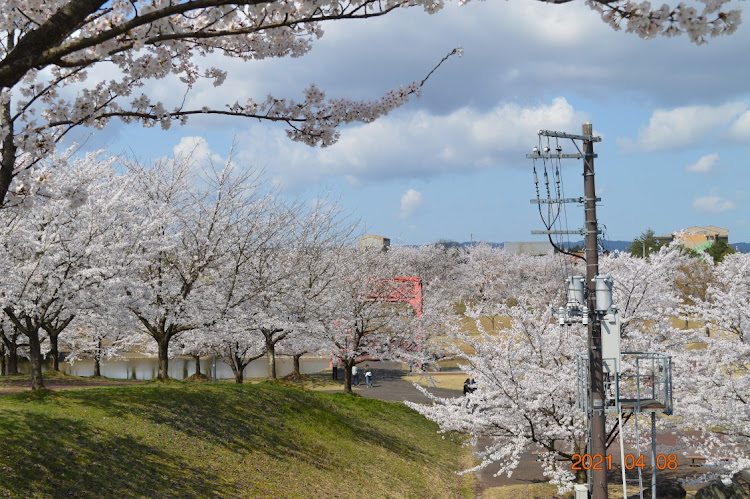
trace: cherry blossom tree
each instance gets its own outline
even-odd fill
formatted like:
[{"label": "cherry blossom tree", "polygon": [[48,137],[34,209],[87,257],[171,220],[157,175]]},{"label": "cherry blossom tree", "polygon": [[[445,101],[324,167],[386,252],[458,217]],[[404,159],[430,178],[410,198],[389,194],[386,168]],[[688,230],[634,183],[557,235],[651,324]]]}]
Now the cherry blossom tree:
[{"label": "cherry blossom tree", "polygon": [[140,198],[141,206],[136,215],[137,225],[132,227],[129,249],[120,260],[122,278],[115,282],[110,292],[123,308],[130,311],[142,329],[155,340],[158,348],[159,380],[168,378],[169,343],[178,335],[210,324],[216,315],[214,302],[205,300],[204,289],[209,286],[213,273],[229,255],[234,237],[258,188],[251,173],[242,173],[229,157],[223,169],[209,163],[201,172],[200,161],[189,154],[157,162],[149,168],[131,164],[135,192]]},{"label": "cherry blossom tree", "polygon": [[231,236],[227,238],[226,256],[206,274],[205,283],[196,293],[204,297],[197,300],[215,304],[213,311],[208,311],[203,325],[181,335],[182,353],[210,352],[217,355],[231,367],[238,383],[242,382],[244,369],[252,361],[264,355],[268,358],[268,377],[276,379],[276,345],[284,341],[284,352],[313,349],[318,341],[311,337],[318,327],[317,322],[307,320],[306,315],[320,306],[324,291],[334,277],[334,268],[326,254],[337,249],[344,241],[348,242],[352,229],[336,203],[324,198],[316,200],[310,207],[299,203],[284,203],[271,193],[243,205],[244,213],[234,212],[238,222],[231,229]]},{"label": "cherry blossom tree", "polygon": [[[244,370],[249,363],[265,355],[264,343],[258,340],[255,326],[249,318],[251,306],[259,293],[258,283],[254,281],[249,270],[253,264],[264,260],[279,250],[279,236],[287,227],[282,214],[287,210],[275,195],[261,193],[254,187],[242,204],[237,206],[233,215],[236,221],[230,228],[225,241],[226,253],[206,274],[205,283],[197,292],[196,300],[214,305],[205,309],[206,318],[201,326],[182,335],[180,353],[194,356],[196,360],[196,372],[199,372],[199,355],[214,354],[231,367],[237,383],[242,383]],[[263,184],[262,176],[256,171],[246,180],[258,187]]]},{"label": "cherry blossom tree", "polygon": [[[203,58],[216,54],[245,61],[300,56],[308,52],[328,22],[381,17],[401,8],[418,7],[432,14],[444,6],[441,0],[366,0],[325,2],[192,0],[12,0],[0,5],[0,144],[0,207],[6,202],[6,195],[28,195],[33,177],[28,170],[54,149],[56,143],[72,129],[79,126],[102,128],[113,119],[165,128],[199,114],[247,117],[287,124],[290,138],[312,145],[331,145],[338,137],[337,126],[353,122],[370,122],[403,104],[411,95],[418,94],[427,78],[401,87],[371,101],[356,101],[344,98],[326,98],[322,90],[312,85],[306,88],[302,102],[276,96],[241,102],[226,102],[226,108],[187,108],[183,103],[173,104],[154,101],[141,90],[149,80],[177,76],[186,94],[202,79],[220,87],[228,73],[219,67],[202,67]],[[590,7],[600,12],[605,22],[647,38],[686,33],[693,42],[704,43],[707,37],[733,33],[740,21],[740,11],[726,9],[730,0],[701,0],[702,10],[686,5],[652,7],[649,3],[635,4],[627,0],[612,1],[588,0]],[[99,79],[94,76],[101,67],[111,76]],[[548,0],[552,3],[563,3],[569,0]]]},{"label": "cherry blossom tree", "polygon": [[[466,305],[466,317],[474,320],[479,334],[464,332],[464,327],[455,315],[445,354],[458,360],[461,367],[476,383],[477,390],[464,397],[442,398],[429,395],[434,403],[426,405],[410,404],[418,411],[438,423],[443,431],[459,431],[470,435],[472,444],[483,442],[478,454],[482,461],[476,470],[496,461],[499,473],[512,473],[523,453],[536,447],[546,452],[540,463],[543,472],[564,491],[576,477],[562,461],[570,460],[573,454],[580,451],[586,428],[584,414],[576,405],[576,354],[586,350],[586,330],[580,325],[560,327],[552,311],[565,301],[565,278],[580,271],[566,255],[532,256],[495,254],[488,246],[469,248],[461,270],[460,286],[453,290],[455,296],[462,292]],[[690,351],[685,348],[693,338],[691,332],[674,329],[670,319],[681,315],[682,302],[675,284],[692,260],[676,245],[671,245],[643,260],[626,254],[603,255],[600,261],[602,272],[610,272],[614,280],[614,304],[622,314],[624,325],[623,350],[657,351],[674,355]],[[695,392],[693,378],[686,377],[674,388],[682,390],[682,397]],[[497,328],[483,318],[490,314],[506,318],[508,322]],[[659,425],[666,430],[675,430],[674,426],[663,422]],[[696,420],[687,418],[683,425],[694,424]]]},{"label": "cherry blossom tree", "polygon": [[[704,346],[681,352],[675,356],[675,363],[679,368],[675,373],[676,412],[682,419],[674,428],[682,437],[682,444],[692,451],[706,457],[709,464],[717,468],[716,473],[729,476],[750,466],[750,452],[746,446],[750,435],[750,404],[747,397],[750,392],[750,372],[747,361],[750,356],[750,347],[736,338],[719,334],[708,339],[700,331],[696,331],[695,345]],[[695,436],[684,431],[700,430],[700,436]]]},{"label": "cherry blossom tree", "polygon": [[[56,143],[76,126],[103,128],[112,118],[168,129],[174,121],[184,124],[191,115],[204,114],[245,117],[287,123],[290,138],[313,145],[330,145],[338,138],[337,126],[352,122],[369,122],[399,106],[418,93],[427,78],[399,88],[369,102],[326,98],[324,92],[312,85],[305,90],[303,102],[272,96],[257,101],[227,102],[225,108],[189,108],[154,101],[140,90],[148,80],[177,76],[187,94],[199,80],[208,80],[220,87],[228,73],[217,67],[201,68],[202,59],[215,53],[246,61],[277,57],[298,57],[310,50],[315,39],[323,35],[322,24],[336,20],[363,19],[385,15],[400,7],[419,5],[431,12],[440,6],[428,1],[413,2],[364,0],[350,3],[227,1],[219,0],[133,0],[56,0],[6,3],[0,9],[0,109],[2,156],[0,163],[0,206],[5,202],[8,189],[13,194],[28,194],[28,169],[52,151]],[[86,82],[98,67],[106,68],[113,77]]]},{"label": "cherry blossom tree", "polygon": [[[678,400],[676,405],[684,415],[682,428],[703,429],[700,437],[686,442],[726,473],[730,474],[750,467],[750,451],[746,445],[750,436],[750,374],[750,335],[747,330],[750,323],[750,254],[728,254],[717,267],[707,266],[712,271],[704,297],[695,297],[694,302],[688,309],[688,316],[706,325],[694,328],[691,348],[677,352],[675,364],[680,368],[675,375],[684,380],[685,390],[676,393]],[[707,327],[711,335],[704,334]]]},{"label": "cherry blossom tree", "polygon": [[[244,383],[244,370],[252,361],[262,358],[266,354],[264,342],[255,331],[247,329],[229,329],[217,327],[212,327],[210,336],[202,336],[205,340],[208,351],[218,356],[220,360],[229,365],[233,373],[236,383]],[[192,335],[195,331],[191,331],[188,336]]]},{"label": "cherry blossom tree", "polygon": [[686,34],[693,43],[700,44],[706,43],[708,37],[734,33],[741,21],[741,14],[739,9],[724,12],[723,8],[728,2],[720,0],[702,0],[700,10],[696,6],[680,3],[674,7],[666,4],[657,7],[645,2],[639,4],[631,1],[619,2],[611,2],[592,0],[587,0],[587,5],[601,14],[602,20],[617,30],[624,28],[626,32],[635,33],[642,38],[649,39],[659,36],[671,37]]},{"label": "cherry blossom tree", "polygon": [[414,409],[440,425],[442,431],[456,431],[470,435],[472,446],[481,440],[489,443],[477,452],[482,462],[470,471],[478,470],[493,462],[499,463],[498,474],[504,473],[510,475],[519,464],[521,456],[536,445],[547,451],[541,465],[545,475],[565,489],[575,477],[565,466],[559,466],[558,458],[571,459],[586,432],[585,421],[576,403],[576,353],[585,348],[585,330],[581,327],[560,327],[554,322],[551,309],[534,310],[521,299],[518,305],[505,308],[511,327],[494,334],[482,331],[477,335],[456,333],[449,353],[459,360],[459,365],[475,382],[476,390],[464,396],[449,398],[437,397],[422,389],[432,400],[432,404],[408,404]]},{"label": "cherry blossom tree", "polygon": [[292,356],[294,360],[294,374],[299,376],[299,359],[305,353],[323,351],[324,340],[320,337],[327,330],[316,319],[319,310],[325,308],[329,291],[340,277],[337,273],[337,259],[341,252],[353,244],[353,234],[357,227],[357,222],[344,213],[337,201],[328,195],[314,199],[309,204],[293,206],[294,218],[294,233],[289,241],[287,261],[291,269],[284,280],[283,291],[278,297],[283,297],[282,316],[287,318],[286,329],[277,337],[281,347],[281,352]]},{"label": "cherry blossom tree", "polygon": [[256,296],[248,304],[251,308],[245,310],[246,319],[254,324],[254,329],[260,333],[265,343],[269,379],[276,379],[276,346],[283,342],[283,352],[292,352],[299,360],[300,353],[320,346],[319,333],[324,330],[319,322],[310,320],[324,304],[328,289],[339,277],[336,273],[335,255],[352,242],[351,235],[356,225],[351,223],[334,200],[324,197],[315,199],[310,205],[293,204],[282,209],[278,206],[270,226],[284,228],[283,233],[279,232],[270,246],[251,260],[245,272],[256,288]]},{"label": "cherry blossom tree", "polygon": [[90,309],[85,309],[77,315],[75,324],[66,330],[61,342],[61,346],[66,352],[66,362],[72,364],[78,361],[90,359],[94,362],[93,376],[102,376],[102,361],[126,358],[127,354],[137,353],[142,354],[154,354],[149,347],[150,336],[121,327],[126,324],[122,317],[122,311],[106,302],[102,301]]},{"label": "cherry blossom tree", "polygon": [[251,323],[250,327],[262,336],[267,360],[269,379],[276,379],[276,344],[286,338],[294,329],[295,318],[291,314],[288,307],[291,296],[291,289],[293,285],[291,275],[295,270],[292,252],[285,245],[291,240],[285,238],[292,234],[284,234],[281,238],[280,244],[265,249],[260,257],[251,261],[246,271],[256,290],[254,298],[245,311],[246,320]]},{"label": "cherry blossom tree", "polygon": [[[428,365],[434,365],[446,355],[442,347],[448,324],[455,319],[461,301],[467,299],[463,285],[463,272],[467,257],[467,251],[459,247],[453,247],[441,244],[433,244],[416,247],[396,246],[389,248],[389,256],[395,276],[411,276],[420,278],[422,290],[421,317],[406,318],[411,322],[412,334],[401,336],[402,346],[397,354],[398,359],[409,363],[410,368],[421,367],[425,373]],[[498,318],[493,316],[489,322]]]},{"label": "cherry blossom tree", "polygon": [[244,368],[252,361],[266,354],[268,361],[269,379],[276,379],[275,345],[288,334],[290,320],[285,306],[289,276],[295,271],[290,245],[295,229],[295,209],[283,203],[275,196],[269,194],[246,206],[246,212],[240,217],[243,222],[235,227],[227,257],[212,273],[212,284],[204,290],[211,296],[218,297],[220,305],[207,330],[217,333],[207,341],[215,353],[231,366],[237,382],[241,384]]},{"label": "cherry blossom tree", "polygon": [[458,247],[452,247],[439,244],[431,244],[416,247],[404,246],[395,246],[389,249],[398,254],[392,256],[396,270],[401,275],[415,275],[421,278],[425,286],[440,285],[444,287],[451,286],[458,286],[458,281],[460,277],[460,267],[466,259],[466,251]]},{"label": "cherry blossom tree", "polygon": [[345,373],[345,392],[351,392],[351,367],[367,356],[377,359],[402,359],[410,353],[414,338],[419,330],[414,310],[407,303],[387,303],[386,299],[391,294],[395,273],[389,252],[348,247],[340,249],[333,255],[336,259],[336,276],[327,290],[325,302],[316,313],[316,318],[325,335],[325,351],[332,357],[341,360]]},{"label": "cherry blossom tree", "polygon": [[0,314],[0,337],[4,349],[3,354],[5,358],[7,355],[7,365],[5,365],[5,374],[10,375],[15,375],[19,374],[18,367],[18,363],[19,349],[28,347],[28,343],[22,343],[20,331],[8,320],[5,314]]},{"label": "cherry blossom tree", "polygon": [[46,315],[46,319],[41,325],[42,329],[47,333],[47,338],[49,342],[50,349],[49,354],[52,360],[51,370],[59,372],[59,338],[61,333],[65,330],[75,317],[75,314],[70,311],[67,312],[61,305],[50,309]]},{"label": "cherry blossom tree", "polygon": [[494,312],[497,306],[515,298],[515,294],[510,278],[513,267],[510,263],[515,256],[484,243],[469,247],[466,251],[465,259],[458,268],[460,279],[458,284],[462,295],[461,300],[465,306],[474,308],[479,315],[483,315],[488,319],[490,332],[495,332],[500,327],[499,318]]},{"label": "cherry blossom tree", "polygon": [[740,343],[750,343],[750,334],[746,331],[750,326],[750,258],[747,254],[737,253],[726,256],[722,262],[714,268],[705,293],[705,298],[698,298],[691,311],[698,313],[716,335],[735,339]]},{"label": "cherry blossom tree", "polygon": [[685,280],[686,271],[693,265],[694,259],[684,251],[679,243],[674,242],[651,253],[646,259],[626,253],[617,252],[600,257],[600,273],[610,273],[615,283],[613,289],[613,302],[619,310],[623,337],[627,337],[631,330],[648,330],[653,323],[666,318],[680,316],[684,304],[683,299],[677,288],[677,283]]},{"label": "cherry blossom tree", "polygon": [[[46,330],[55,358],[57,354],[57,337],[73,320],[79,308],[84,307],[105,279],[112,276],[105,256],[117,252],[117,247],[112,241],[123,203],[128,197],[128,187],[115,175],[113,158],[102,160],[97,153],[70,162],[66,157],[57,157],[55,166],[46,165],[38,173],[46,185],[42,197],[31,210],[26,206],[2,211],[4,224],[2,252],[0,256],[9,270],[1,294],[3,311],[12,325],[27,337],[32,376],[32,389],[43,388],[41,370],[43,334]],[[57,169],[55,181],[46,181],[47,167]],[[67,194],[71,190],[77,190],[77,200],[72,201]]]}]

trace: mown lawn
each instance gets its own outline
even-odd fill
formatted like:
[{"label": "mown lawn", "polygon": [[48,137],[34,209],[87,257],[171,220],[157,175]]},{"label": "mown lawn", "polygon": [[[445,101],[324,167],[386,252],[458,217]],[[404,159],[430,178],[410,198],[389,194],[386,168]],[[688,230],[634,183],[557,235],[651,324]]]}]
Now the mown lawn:
[{"label": "mown lawn", "polygon": [[468,465],[470,450],[459,446],[458,438],[441,438],[435,425],[399,403],[391,403],[348,395],[311,392],[277,383],[243,385],[170,382],[131,386],[94,387],[38,393],[28,392],[0,397],[0,497],[461,497],[473,497],[473,476],[456,476],[455,471]]}]

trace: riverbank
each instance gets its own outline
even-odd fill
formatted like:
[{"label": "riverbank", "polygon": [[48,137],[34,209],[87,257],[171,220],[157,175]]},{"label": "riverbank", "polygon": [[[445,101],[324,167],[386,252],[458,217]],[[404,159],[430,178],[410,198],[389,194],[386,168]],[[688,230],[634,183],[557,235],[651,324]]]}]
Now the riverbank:
[{"label": "riverbank", "polygon": [[251,384],[215,383],[151,382],[146,384],[27,392],[0,397],[0,495],[7,497],[341,497],[473,497],[473,477],[456,475],[471,457],[458,438],[442,439],[436,426],[401,404],[340,394],[312,392],[274,381]]},{"label": "riverbank", "polygon": [[[49,390],[79,389],[83,388],[111,386],[119,386],[143,384],[143,381],[123,380],[101,377],[83,377],[71,375],[63,373],[50,371],[43,374],[44,386]],[[9,376],[0,376],[0,395],[10,395],[30,391],[31,387],[31,380],[29,374],[21,374]]]}]

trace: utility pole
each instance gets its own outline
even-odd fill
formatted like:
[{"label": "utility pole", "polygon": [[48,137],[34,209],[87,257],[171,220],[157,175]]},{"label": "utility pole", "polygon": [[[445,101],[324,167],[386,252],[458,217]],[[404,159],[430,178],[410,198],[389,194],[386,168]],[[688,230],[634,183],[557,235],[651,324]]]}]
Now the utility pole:
[{"label": "utility pole", "polygon": [[[592,123],[583,123],[581,135],[539,129],[538,136],[562,138],[582,141],[582,147],[577,154],[562,154],[562,148],[558,146],[554,152],[548,147],[535,147],[533,153],[525,156],[531,159],[583,159],[584,198],[563,198],[551,199],[548,192],[548,199],[540,199],[537,185],[537,199],[532,199],[531,203],[583,203],[585,211],[585,227],[577,231],[567,230],[552,230],[552,224],[545,223],[547,230],[540,231],[532,230],[532,234],[560,235],[571,234],[580,234],[584,236],[585,246],[586,274],[584,286],[580,298],[581,303],[566,312],[565,307],[560,309],[560,324],[570,323],[571,317],[565,314],[572,311],[575,316],[573,322],[581,322],[588,326],[588,380],[587,409],[589,453],[592,460],[604,460],[606,456],[606,424],[604,378],[602,340],[602,318],[604,310],[598,310],[596,295],[596,278],[599,274],[598,259],[598,226],[596,212],[596,198],[594,175],[594,155],[593,143],[600,141],[601,137],[594,137]],[[590,497],[594,499],[604,499],[608,497],[606,468],[602,466],[590,469]],[[535,183],[538,182],[535,169]]]},{"label": "utility pole", "polygon": [[[606,454],[606,420],[604,404],[604,384],[602,354],[601,327],[600,319],[596,313],[596,293],[593,280],[598,274],[598,246],[597,242],[598,228],[596,213],[596,198],[594,174],[594,155],[591,123],[584,123],[582,127],[582,135],[589,138],[583,140],[585,232],[586,282],[588,312],[590,316],[588,323],[588,347],[589,363],[591,420],[590,455],[604,458]],[[591,498],[596,499],[606,499],[608,496],[606,468],[602,467],[591,469],[592,477]]]}]

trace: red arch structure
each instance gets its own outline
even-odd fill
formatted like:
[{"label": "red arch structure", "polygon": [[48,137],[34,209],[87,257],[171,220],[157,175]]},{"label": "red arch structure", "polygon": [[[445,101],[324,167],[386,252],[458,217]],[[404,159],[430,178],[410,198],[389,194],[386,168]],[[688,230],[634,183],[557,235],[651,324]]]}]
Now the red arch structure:
[{"label": "red arch structure", "polygon": [[422,317],[422,284],[421,277],[417,276],[397,276],[390,279],[384,279],[381,281],[383,289],[378,290],[377,294],[371,298],[374,301],[379,301],[393,303],[405,302],[413,307],[417,317]]},{"label": "red arch structure", "polygon": [[[380,278],[376,284],[375,289],[370,296],[365,298],[368,301],[376,302],[399,303],[407,303],[412,306],[417,317],[421,317],[423,312],[422,303],[422,289],[423,289],[421,277],[417,276],[396,276],[391,278]],[[422,351],[421,338],[421,334],[417,333],[416,350]],[[371,356],[366,355],[357,359],[357,362],[364,360],[374,360]],[[421,367],[421,360],[416,364]]]}]

